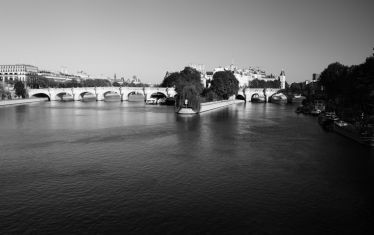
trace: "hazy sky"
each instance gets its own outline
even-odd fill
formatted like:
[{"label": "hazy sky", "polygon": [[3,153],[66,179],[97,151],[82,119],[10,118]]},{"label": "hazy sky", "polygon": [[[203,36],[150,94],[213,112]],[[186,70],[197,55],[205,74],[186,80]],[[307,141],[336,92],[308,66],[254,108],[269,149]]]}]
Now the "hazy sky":
[{"label": "hazy sky", "polygon": [[129,78],[136,74],[142,81],[160,83],[166,71],[178,71],[190,63],[205,64],[208,69],[228,65],[233,61],[240,67],[258,66],[270,73],[278,74],[284,67],[289,82],[311,79],[313,73],[322,71],[329,63],[337,61],[348,65],[361,63],[367,57],[373,53],[374,41],[374,0],[335,1],[297,0],[153,0],[118,1],[114,0],[23,0],[0,0],[0,64],[26,63],[35,65],[43,69],[59,70],[61,66],[66,66],[71,73],[81,69],[91,74],[101,74]]}]

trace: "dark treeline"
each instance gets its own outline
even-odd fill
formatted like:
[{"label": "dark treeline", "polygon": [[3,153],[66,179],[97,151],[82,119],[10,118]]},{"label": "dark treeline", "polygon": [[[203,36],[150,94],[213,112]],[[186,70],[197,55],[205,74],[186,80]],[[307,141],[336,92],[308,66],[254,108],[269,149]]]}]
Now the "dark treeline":
[{"label": "dark treeline", "polygon": [[249,82],[249,87],[252,88],[280,88],[280,86],[281,84],[279,79],[274,80],[270,81],[255,79]]},{"label": "dark treeline", "polygon": [[304,82],[295,82],[290,85],[286,82],[286,87],[285,89],[280,91],[290,98],[291,98],[295,95],[301,95],[307,98],[307,100],[305,101],[311,102],[315,100],[316,99],[326,99],[326,96],[322,91],[321,85],[317,82],[306,83]]},{"label": "dark treeline", "polygon": [[331,108],[342,112],[349,113],[354,116],[364,113],[374,115],[374,57],[372,56],[367,58],[365,62],[359,65],[347,66],[341,64],[337,62],[329,65],[320,75],[319,83],[322,87],[328,103]]},{"label": "dark treeline", "polygon": [[27,86],[31,88],[37,89],[38,88],[62,88],[83,87],[102,87],[111,86],[111,84],[109,80],[103,79],[86,79],[79,81],[75,79],[70,80],[62,82],[56,82],[55,80],[51,79],[41,76],[35,76],[27,79]]},{"label": "dark treeline", "polygon": [[112,85],[116,87],[149,87],[149,84],[142,83],[124,82],[122,84],[118,82],[114,82]]}]

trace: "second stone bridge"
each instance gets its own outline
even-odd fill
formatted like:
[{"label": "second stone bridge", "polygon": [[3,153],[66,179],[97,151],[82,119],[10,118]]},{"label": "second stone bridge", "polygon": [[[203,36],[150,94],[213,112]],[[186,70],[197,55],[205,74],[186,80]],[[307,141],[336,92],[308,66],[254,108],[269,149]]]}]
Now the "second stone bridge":
[{"label": "second stone bridge", "polygon": [[168,97],[174,97],[176,94],[174,88],[150,87],[79,87],[77,88],[52,88],[32,89],[28,89],[29,97],[39,97],[41,96],[48,97],[50,101],[61,100],[62,95],[67,95],[72,97],[76,101],[82,100],[84,96],[88,94],[96,96],[96,100],[100,101],[105,99],[106,94],[115,94],[119,95],[122,101],[128,100],[129,95],[135,93],[144,95],[146,99],[154,94],[161,93]]}]

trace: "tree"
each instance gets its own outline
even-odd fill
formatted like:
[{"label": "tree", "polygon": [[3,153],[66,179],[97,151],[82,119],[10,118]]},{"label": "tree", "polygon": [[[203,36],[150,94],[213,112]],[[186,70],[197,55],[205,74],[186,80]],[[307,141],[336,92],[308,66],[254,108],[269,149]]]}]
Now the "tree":
[{"label": "tree", "polygon": [[210,87],[220,98],[227,99],[231,96],[238,93],[239,87],[239,83],[231,71],[221,71],[217,72],[213,75],[213,79],[211,83],[211,87]]},{"label": "tree", "polygon": [[322,73],[318,82],[324,89],[324,92],[337,109],[343,111],[345,115],[349,114],[352,117],[365,113],[374,114],[374,56],[370,56],[363,64],[355,65],[348,67],[337,62],[329,65]]},{"label": "tree", "polygon": [[173,72],[175,73],[167,73],[165,77],[164,78],[163,82],[161,83],[161,87],[173,87],[177,84],[178,80],[180,77],[179,73],[177,72]]},{"label": "tree", "polygon": [[266,81],[261,79],[261,80],[256,78],[249,83],[249,87],[252,88],[280,88],[281,84],[279,79],[272,80],[270,81]]},{"label": "tree", "polygon": [[[173,81],[175,84],[175,90],[177,93],[176,105],[177,104],[179,108],[184,106],[186,99],[188,102],[188,106],[195,110],[200,110],[200,96],[203,90],[203,86],[201,83],[201,75],[197,70],[190,67],[186,67],[181,71],[173,74],[171,79],[168,81]],[[169,86],[172,83],[168,83]]]},{"label": "tree", "polygon": [[20,81],[17,81],[14,86],[15,92],[16,95],[20,97],[25,98],[26,96],[26,91],[24,83]]},{"label": "tree", "polygon": [[197,87],[192,84],[187,84],[189,85],[185,85],[182,89],[177,95],[177,103],[179,107],[183,107],[185,104],[186,99],[187,101],[187,103],[188,107],[189,107],[196,111],[200,110],[200,94],[196,88]]},{"label": "tree", "polygon": [[9,91],[6,91],[2,84],[0,82],[0,99],[5,99],[5,97],[9,96]]},{"label": "tree", "polygon": [[196,69],[189,67],[185,67],[184,70],[180,71],[179,73],[179,77],[176,81],[176,83],[175,88],[177,93],[182,91],[184,87],[185,86],[189,85],[193,85],[195,88],[197,93],[200,94],[201,94],[203,90],[203,86],[201,82],[201,74]]},{"label": "tree", "polygon": [[115,87],[120,87],[121,86],[118,82],[114,82],[112,85]]},{"label": "tree", "polygon": [[340,93],[342,88],[344,89],[342,85],[343,80],[347,77],[348,67],[341,64],[338,62],[336,62],[331,64],[321,73],[319,82],[324,88],[330,99],[335,99],[339,93]]},{"label": "tree", "polygon": [[289,88],[290,92],[294,93],[295,94],[302,94],[303,92],[303,83],[299,82],[301,83],[297,83],[295,82],[291,84]]},{"label": "tree", "polygon": [[45,76],[35,75],[37,76],[28,77],[27,80],[27,85],[31,88],[37,89],[39,88],[56,87],[57,87],[57,83],[52,79],[44,77]]}]

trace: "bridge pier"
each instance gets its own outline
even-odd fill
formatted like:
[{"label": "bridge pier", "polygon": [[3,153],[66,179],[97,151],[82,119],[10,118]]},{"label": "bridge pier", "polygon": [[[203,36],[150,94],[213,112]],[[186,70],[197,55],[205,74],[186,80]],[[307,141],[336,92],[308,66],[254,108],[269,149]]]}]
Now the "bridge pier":
[{"label": "bridge pier", "polygon": [[80,101],[81,99],[80,95],[75,93],[73,95],[73,100],[76,101]]},{"label": "bridge pier", "polygon": [[50,100],[53,101],[58,101],[61,99],[54,94],[51,94],[50,96]]},{"label": "bridge pier", "polygon": [[101,101],[105,100],[105,98],[103,94],[102,93],[98,93],[97,95],[96,93],[96,101]]}]

